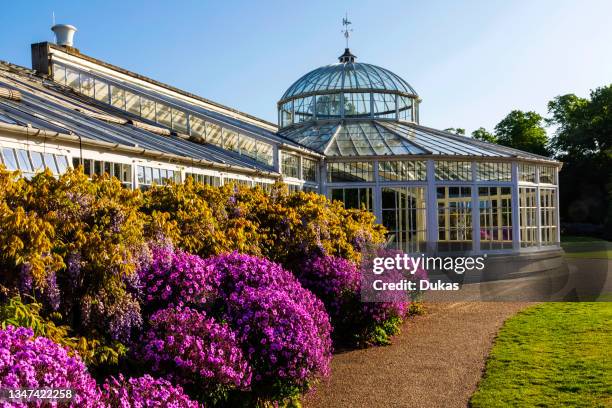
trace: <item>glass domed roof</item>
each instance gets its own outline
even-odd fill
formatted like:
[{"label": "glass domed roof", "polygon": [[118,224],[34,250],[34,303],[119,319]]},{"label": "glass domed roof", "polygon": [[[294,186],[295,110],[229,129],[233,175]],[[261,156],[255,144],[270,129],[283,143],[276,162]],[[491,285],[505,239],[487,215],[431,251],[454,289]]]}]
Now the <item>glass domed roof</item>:
[{"label": "glass domed roof", "polygon": [[371,64],[355,62],[355,57],[347,48],[340,58],[340,62],[318,68],[304,75],[291,85],[281,98],[282,101],[304,95],[319,93],[330,93],[347,90],[353,92],[361,90],[366,91],[372,91],[395,92],[407,95],[418,96],[415,90],[403,79],[389,70]]}]

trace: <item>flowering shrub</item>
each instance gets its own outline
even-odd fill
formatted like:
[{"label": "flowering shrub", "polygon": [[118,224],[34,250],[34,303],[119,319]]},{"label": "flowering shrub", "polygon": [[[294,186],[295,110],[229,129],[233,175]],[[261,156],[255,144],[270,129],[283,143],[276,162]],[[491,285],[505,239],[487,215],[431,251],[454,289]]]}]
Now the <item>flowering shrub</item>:
[{"label": "flowering shrub", "polygon": [[192,400],[185,394],[180,386],[176,386],[164,379],[156,379],[148,375],[136,378],[125,379],[121,373],[117,378],[111,377],[104,382],[102,393],[102,399],[107,406],[115,408],[163,408],[167,407],[180,408],[197,408],[201,405]]},{"label": "flowering shrub", "polygon": [[[303,286],[309,289],[319,297],[324,303],[334,328],[334,339],[336,343],[349,345],[388,344],[391,336],[399,331],[399,327],[406,314],[410,304],[409,299],[404,292],[398,291],[386,295],[382,301],[368,302],[363,302],[361,293],[362,283],[362,273],[353,263],[341,258],[328,256],[311,259],[304,262],[298,273],[298,277]],[[391,281],[402,279],[402,274],[385,277]]]},{"label": "flowering shrub", "polygon": [[[247,287],[243,291],[234,293],[229,297],[228,320],[238,333],[238,337],[246,352],[254,372],[252,388],[257,394],[279,400],[293,396],[309,388],[319,377],[328,375],[331,356],[331,342],[329,336],[330,328],[325,311],[309,308],[307,304],[301,304],[294,299],[289,292],[272,289]],[[325,321],[325,325],[320,326],[320,321]]]},{"label": "flowering shrub", "polygon": [[151,262],[138,272],[139,282],[142,293],[143,302],[148,310],[156,310],[164,306],[171,305],[183,306],[188,305],[200,305],[206,302],[208,298],[213,296],[214,287],[217,286],[214,280],[216,275],[212,267],[198,256],[189,254],[180,250],[175,251],[171,244],[161,245],[153,244],[151,250]]},{"label": "flowering shrub", "polygon": [[244,389],[250,385],[251,371],[237,342],[236,336],[226,324],[220,324],[204,313],[188,308],[169,308],[156,312],[150,319],[150,328],[140,340],[141,345],[140,358],[150,363],[153,371],[170,377],[194,390],[205,391],[215,396],[221,396],[230,389]]},{"label": "flowering shrub", "polygon": [[[51,388],[58,389],[72,389],[74,393],[69,405],[73,407],[104,407],[99,398],[99,391],[95,382],[88,373],[85,366],[77,355],[71,357],[64,348],[44,337],[34,337],[31,329],[8,326],[0,332],[0,389],[18,388],[37,389]],[[16,403],[0,402],[0,407],[27,407],[25,403]],[[28,402],[27,406],[44,406],[47,402]]]}]

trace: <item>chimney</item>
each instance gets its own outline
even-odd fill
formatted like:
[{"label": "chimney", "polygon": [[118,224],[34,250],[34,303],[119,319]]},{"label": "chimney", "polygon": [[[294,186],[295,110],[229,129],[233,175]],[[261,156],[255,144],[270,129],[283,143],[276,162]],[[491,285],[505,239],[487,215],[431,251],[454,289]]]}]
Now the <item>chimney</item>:
[{"label": "chimney", "polygon": [[55,33],[56,39],[56,43],[61,46],[73,47],[73,40],[74,34],[77,30],[75,26],[64,24],[57,24],[50,28]]}]

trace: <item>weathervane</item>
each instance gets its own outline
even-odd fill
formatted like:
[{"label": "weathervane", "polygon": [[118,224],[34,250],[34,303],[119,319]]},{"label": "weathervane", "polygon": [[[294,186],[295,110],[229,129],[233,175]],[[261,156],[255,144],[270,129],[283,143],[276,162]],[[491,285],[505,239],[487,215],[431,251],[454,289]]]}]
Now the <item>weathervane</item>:
[{"label": "weathervane", "polygon": [[349,46],[348,45],[350,36],[352,31],[354,30],[348,28],[350,24],[351,26],[352,22],[348,20],[348,14],[347,12],[345,18],[343,18],[342,23],[344,27],[344,29],[340,32],[342,32],[346,40],[346,47],[348,50]]}]

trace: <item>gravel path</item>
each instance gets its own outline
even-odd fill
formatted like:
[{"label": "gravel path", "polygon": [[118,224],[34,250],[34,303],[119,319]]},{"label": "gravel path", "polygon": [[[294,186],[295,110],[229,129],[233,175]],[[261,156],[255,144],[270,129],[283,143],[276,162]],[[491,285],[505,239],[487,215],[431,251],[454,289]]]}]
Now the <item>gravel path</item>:
[{"label": "gravel path", "polygon": [[455,302],[451,303],[428,303],[428,314],[409,319],[391,346],[351,351],[335,355],[332,364],[332,377],[305,398],[304,408],[364,407],[460,407],[465,408],[481,377],[485,362],[496,333],[505,320],[529,304],[522,302]]}]

